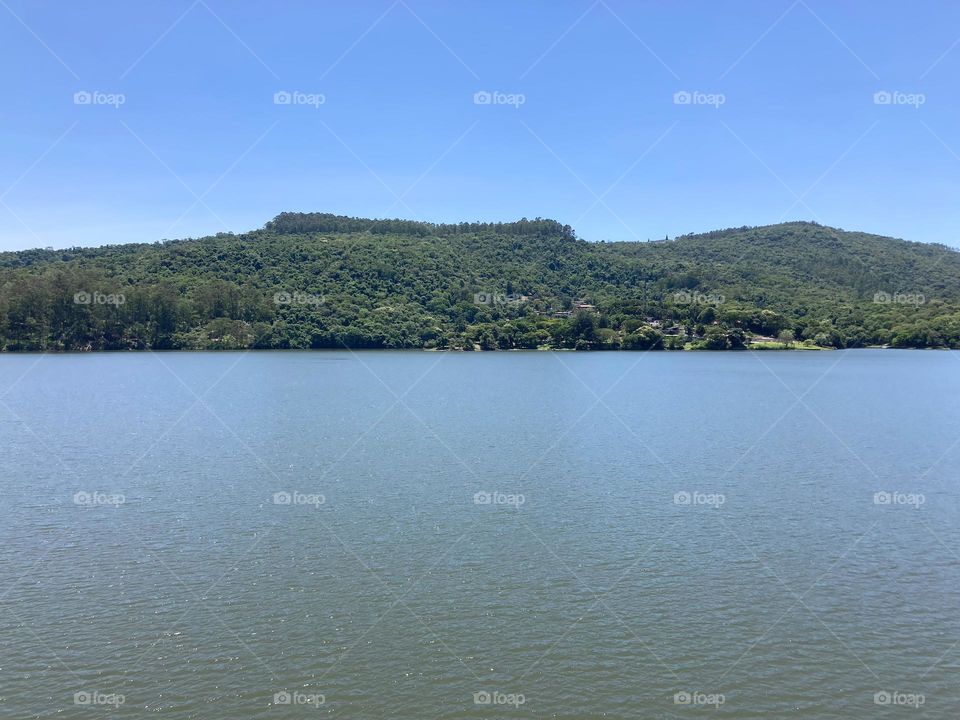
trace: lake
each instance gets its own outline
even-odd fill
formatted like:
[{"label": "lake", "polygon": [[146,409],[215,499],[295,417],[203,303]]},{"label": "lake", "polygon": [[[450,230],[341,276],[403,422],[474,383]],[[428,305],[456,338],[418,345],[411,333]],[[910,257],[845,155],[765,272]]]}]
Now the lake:
[{"label": "lake", "polygon": [[134,716],[223,720],[335,716],[339,718],[687,718],[703,712],[726,718],[956,717],[960,663],[960,493],[960,353],[855,350],[813,353],[508,353],[336,352],[120,354],[0,357],[0,518],[0,715],[15,718]]}]

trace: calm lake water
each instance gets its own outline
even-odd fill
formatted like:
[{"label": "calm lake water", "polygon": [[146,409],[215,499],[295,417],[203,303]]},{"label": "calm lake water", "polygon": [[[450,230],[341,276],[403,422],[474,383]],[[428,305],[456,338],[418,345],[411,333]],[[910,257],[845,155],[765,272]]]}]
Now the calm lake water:
[{"label": "calm lake water", "polygon": [[960,658],[960,352],[859,351],[826,353],[187,353],[0,357],[0,716],[14,718],[150,716],[223,720],[271,718],[684,718],[705,713],[724,718],[958,717]]}]

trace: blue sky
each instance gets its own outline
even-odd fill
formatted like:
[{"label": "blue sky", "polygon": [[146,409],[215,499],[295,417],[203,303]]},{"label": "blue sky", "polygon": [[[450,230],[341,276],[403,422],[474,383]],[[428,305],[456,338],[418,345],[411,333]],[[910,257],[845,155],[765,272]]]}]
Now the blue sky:
[{"label": "blue sky", "polygon": [[[433,0],[268,3],[185,0],[152,3],[1,0],[0,47],[6,71],[0,78],[0,249],[150,241],[253,229],[285,210],[447,221],[551,217],[572,225],[585,240],[643,240],[712,229],[796,219],[957,246],[960,215],[960,3],[802,0],[641,2],[575,0],[438,2]],[[273,101],[277,92],[298,93],[288,105]]]}]

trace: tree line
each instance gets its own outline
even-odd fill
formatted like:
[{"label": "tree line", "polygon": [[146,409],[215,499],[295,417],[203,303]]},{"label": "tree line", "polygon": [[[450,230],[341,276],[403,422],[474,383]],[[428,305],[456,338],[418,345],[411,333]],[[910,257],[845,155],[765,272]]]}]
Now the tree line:
[{"label": "tree line", "polygon": [[740,349],[757,340],[812,347],[960,347],[960,253],[947,248],[836,230],[809,223],[733,229],[651,243],[591,243],[578,239],[571,228],[552,220],[438,225],[401,220],[368,220],[317,213],[283,213],[257,232],[146,244],[0,253],[0,351],[173,350],[177,349],[406,348],[477,350],[550,348],[604,350]]}]

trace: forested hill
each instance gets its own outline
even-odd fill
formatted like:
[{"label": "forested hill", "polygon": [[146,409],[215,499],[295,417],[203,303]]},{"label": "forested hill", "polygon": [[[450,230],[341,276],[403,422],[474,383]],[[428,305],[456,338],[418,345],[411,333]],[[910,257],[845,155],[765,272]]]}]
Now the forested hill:
[{"label": "forested hill", "polygon": [[9,351],[284,348],[593,349],[736,349],[752,344],[756,347],[960,347],[960,253],[944,246],[916,243],[800,222],[731,229],[652,242],[593,243],[578,239],[570,226],[541,218],[508,223],[433,224],[401,220],[370,220],[319,213],[283,213],[255,232],[144,244],[0,253],[0,350]]}]

